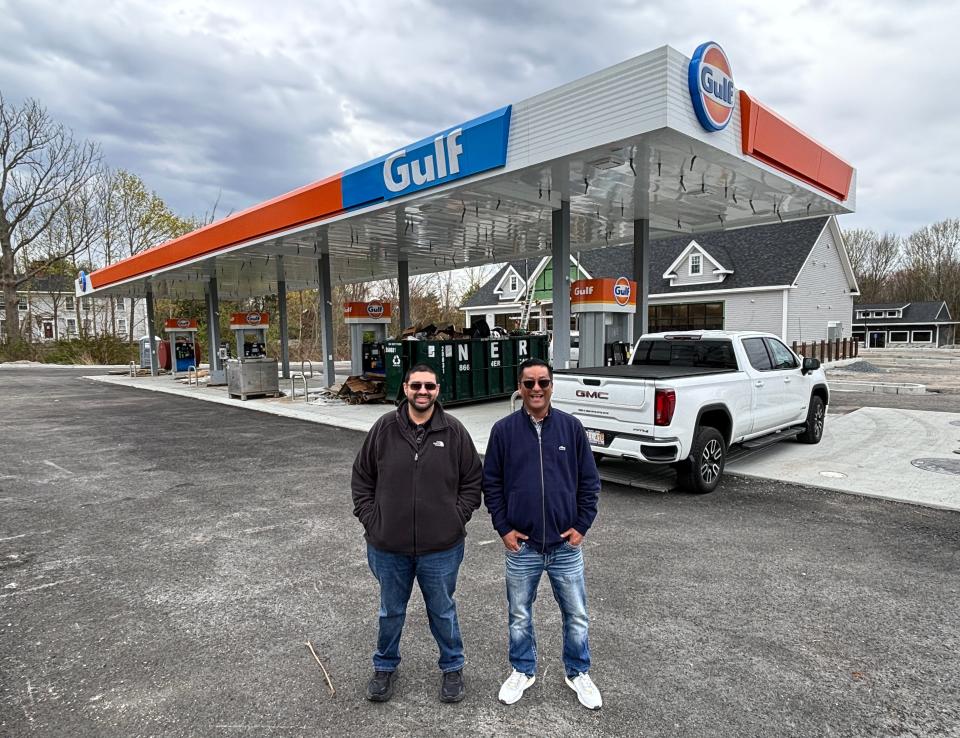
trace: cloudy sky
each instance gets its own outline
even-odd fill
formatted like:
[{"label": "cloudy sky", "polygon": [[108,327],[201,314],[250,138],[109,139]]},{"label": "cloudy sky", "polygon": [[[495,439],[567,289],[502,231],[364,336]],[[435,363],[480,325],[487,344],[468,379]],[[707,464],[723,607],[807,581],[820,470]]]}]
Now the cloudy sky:
[{"label": "cloudy sky", "polygon": [[264,1],[95,0],[0,0],[0,89],[9,104],[35,97],[79,136],[99,141],[109,165],[134,171],[178,213],[204,215],[220,195],[219,217],[358,164],[442,128],[536,94],[667,43],[688,55],[705,39],[721,43],[731,60],[736,83],[853,164],[859,171],[858,212],[840,220],[845,227],[869,227],[905,234],[924,224],[960,214],[960,103],[957,66],[950,60],[960,22],[960,2],[866,0],[704,3],[685,0],[667,2],[494,0],[460,3],[424,0]]}]

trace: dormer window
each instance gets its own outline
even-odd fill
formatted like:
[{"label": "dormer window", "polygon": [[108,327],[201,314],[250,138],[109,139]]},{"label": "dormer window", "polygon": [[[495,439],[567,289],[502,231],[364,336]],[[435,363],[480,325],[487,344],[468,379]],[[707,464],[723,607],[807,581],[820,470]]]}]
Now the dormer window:
[{"label": "dormer window", "polygon": [[887,311],[886,313],[886,317],[889,318],[895,318],[899,317],[897,311]]},{"label": "dormer window", "polygon": [[700,254],[693,254],[690,256],[689,267],[689,276],[698,276],[702,274],[702,258]]},{"label": "dormer window", "polygon": [[519,288],[519,280],[517,275],[511,275],[509,285],[509,292],[517,292]]}]

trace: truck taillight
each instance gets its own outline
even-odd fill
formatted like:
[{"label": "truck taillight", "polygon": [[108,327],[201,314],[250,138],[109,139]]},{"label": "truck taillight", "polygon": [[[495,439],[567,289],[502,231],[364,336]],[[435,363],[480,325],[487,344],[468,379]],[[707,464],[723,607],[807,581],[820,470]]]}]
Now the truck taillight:
[{"label": "truck taillight", "polygon": [[675,409],[676,403],[676,398],[675,391],[671,389],[657,389],[655,392],[655,426],[668,426],[671,424]]}]

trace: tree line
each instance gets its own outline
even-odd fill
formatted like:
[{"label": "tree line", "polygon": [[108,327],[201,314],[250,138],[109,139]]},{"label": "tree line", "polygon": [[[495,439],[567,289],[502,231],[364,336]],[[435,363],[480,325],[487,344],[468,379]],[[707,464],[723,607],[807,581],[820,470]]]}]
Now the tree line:
[{"label": "tree line", "polygon": [[861,293],[858,301],[862,303],[903,303],[925,301],[945,301],[954,320],[960,319],[960,220],[956,218],[949,218],[915,230],[905,238],[888,232],[882,234],[870,229],[852,229],[844,232],[844,241]]}]

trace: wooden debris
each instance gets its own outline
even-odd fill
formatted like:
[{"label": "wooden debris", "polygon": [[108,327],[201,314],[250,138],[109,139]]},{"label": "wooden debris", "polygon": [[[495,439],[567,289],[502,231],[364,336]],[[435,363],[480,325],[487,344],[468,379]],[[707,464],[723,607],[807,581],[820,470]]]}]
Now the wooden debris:
[{"label": "wooden debris", "polygon": [[369,379],[358,376],[349,376],[336,394],[339,398],[351,404],[363,404],[373,402],[379,402],[385,399],[384,382],[380,380]]}]

